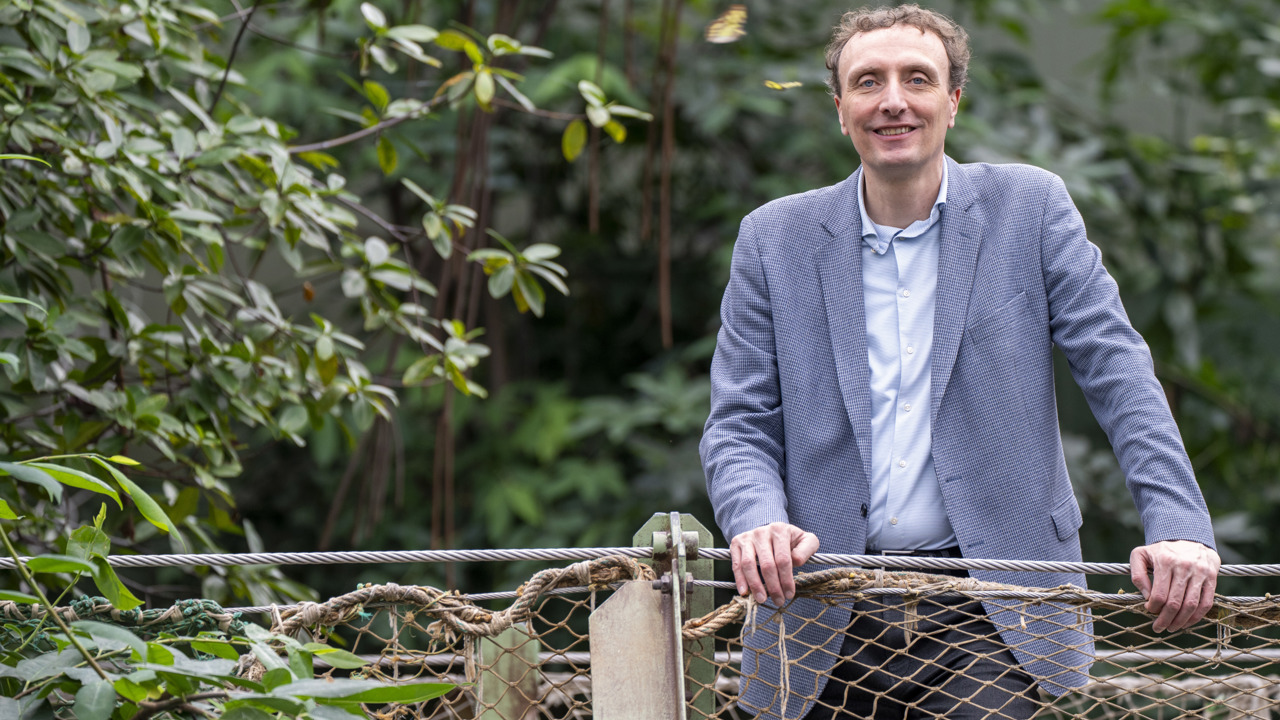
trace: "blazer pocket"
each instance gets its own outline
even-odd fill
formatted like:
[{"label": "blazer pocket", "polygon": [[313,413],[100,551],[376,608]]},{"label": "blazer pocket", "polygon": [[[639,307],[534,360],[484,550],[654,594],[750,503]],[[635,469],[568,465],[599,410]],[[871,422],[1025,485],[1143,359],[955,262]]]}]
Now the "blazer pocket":
[{"label": "blazer pocket", "polygon": [[964,332],[975,340],[981,340],[995,330],[1008,326],[1024,313],[1028,303],[1025,291],[1021,291],[997,309],[970,323]]},{"label": "blazer pocket", "polygon": [[1075,535],[1083,523],[1081,512],[1074,496],[1068,496],[1051,511],[1050,515],[1054,525],[1056,534],[1059,541],[1066,541]]}]

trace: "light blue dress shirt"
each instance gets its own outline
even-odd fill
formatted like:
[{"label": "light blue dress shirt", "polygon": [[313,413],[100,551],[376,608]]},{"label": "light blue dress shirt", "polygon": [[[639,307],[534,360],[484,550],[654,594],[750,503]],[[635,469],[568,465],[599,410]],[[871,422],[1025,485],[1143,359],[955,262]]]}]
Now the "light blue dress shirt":
[{"label": "light blue dress shirt", "polygon": [[932,456],[930,414],[932,346],[941,225],[939,221],[946,204],[948,180],[945,165],[939,193],[928,219],[917,221],[904,229],[875,225],[866,213],[865,190],[860,179],[859,189],[862,226],[862,267],[872,410],[872,472],[868,518],[867,548],[877,550],[932,550],[955,546],[958,541],[947,516]]}]

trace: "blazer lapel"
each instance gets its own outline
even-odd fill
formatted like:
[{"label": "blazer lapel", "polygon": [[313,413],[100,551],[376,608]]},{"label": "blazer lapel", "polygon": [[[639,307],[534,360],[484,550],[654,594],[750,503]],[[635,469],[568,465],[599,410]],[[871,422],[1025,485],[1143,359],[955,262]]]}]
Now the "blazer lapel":
[{"label": "blazer lapel", "polygon": [[831,240],[819,248],[815,255],[839,385],[863,466],[864,480],[871,478],[871,419],[870,380],[861,266],[861,225],[857,191],[860,168],[842,184],[835,196],[829,213],[822,223],[832,236]]},{"label": "blazer lapel", "polygon": [[981,242],[980,221],[976,214],[977,190],[965,175],[963,168],[948,158],[948,194],[947,205],[942,219],[931,369],[931,421],[936,422],[938,411],[956,360],[965,325],[969,301],[975,275],[978,252]]}]

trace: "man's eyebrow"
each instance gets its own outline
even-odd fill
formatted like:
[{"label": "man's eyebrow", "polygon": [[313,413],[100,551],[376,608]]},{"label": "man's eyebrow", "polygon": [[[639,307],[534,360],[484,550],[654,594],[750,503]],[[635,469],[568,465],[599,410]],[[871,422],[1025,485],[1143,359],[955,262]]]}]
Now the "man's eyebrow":
[{"label": "man's eyebrow", "polygon": [[[853,79],[868,74],[875,74],[883,71],[880,66],[872,64],[866,64],[864,65],[851,67],[846,75],[846,80]],[[938,72],[932,65],[925,63],[911,63],[904,66],[904,70],[908,73],[912,73],[919,72],[932,78],[937,76]]]}]

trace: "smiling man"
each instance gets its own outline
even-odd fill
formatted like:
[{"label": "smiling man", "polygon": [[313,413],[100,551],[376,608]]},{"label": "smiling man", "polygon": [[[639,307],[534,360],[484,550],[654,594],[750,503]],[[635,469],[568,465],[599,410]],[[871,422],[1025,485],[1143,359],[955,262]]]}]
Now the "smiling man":
[{"label": "smiling man", "polygon": [[[946,16],[906,5],[847,13],[837,27],[826,56],[839,124],[861,158],[861,167],[837,185],[771,202],[744,218],[735,249],[712,372],[712,408],[701,446],[710,497],[731,548],[738,591],[777,606],[794,597],[793,569],[816,552],[1079,561],[1081,516],[1065,468],[1055,405],[1052,349],[1060,348],[1116,453],[1142,519],[1147,543],[1131,553],[1132,579],[1145,596],[1157,631],[1182,629],[1199,620],[1212,605],[1218,567],[1210,520],[1145,344],[1129,323],[1116,289],[1059,177],[1022,165],[957,164],[943,153],[967,77],[967,34]],[[766,717],[1030,717],[1036,686],[1054,695],[1084,683],[1092,655],[1088,620],[1050,604],[1029,608],[954,600],[920,603],[920,631],[904,637],[901,608],[874,602],[837,607],[802,597],[787,612],[814,620],[779,637],[776,626],[747,636],[740,704]],[[1084,583],[1083,575],[973,571],[977,579],[1045,587]]]}]

